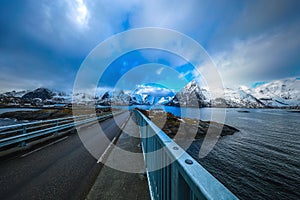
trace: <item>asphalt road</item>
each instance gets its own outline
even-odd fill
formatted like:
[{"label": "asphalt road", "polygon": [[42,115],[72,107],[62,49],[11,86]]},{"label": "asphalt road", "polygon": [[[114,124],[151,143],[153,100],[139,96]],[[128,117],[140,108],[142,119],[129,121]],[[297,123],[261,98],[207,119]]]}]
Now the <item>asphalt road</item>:
[{"label": "asphalt road", "polygon": [[[91,187],[101,168],[101,164],[97,164],[97,160],[88,152],[77,134],[71,134],[67,136],[27,153],[12,159],[4,161],[0,161],[0,199],[25,199],[53,199],[57,200],[62,199],[84,199]],[[124,113],[112,119],[99,123],[107,136],[111,140],[120,132],[120,128],[116,124],[114,120],[119,124],[123,124],[128,117],[128,113]],[[106,148],[109,144],[104,142],[103,138],[96,136],[100,129],[95,125],[83,128],[88,136],[84,138],[86,143],[90,143],[97,144],[99,156],[104,152]]]}]

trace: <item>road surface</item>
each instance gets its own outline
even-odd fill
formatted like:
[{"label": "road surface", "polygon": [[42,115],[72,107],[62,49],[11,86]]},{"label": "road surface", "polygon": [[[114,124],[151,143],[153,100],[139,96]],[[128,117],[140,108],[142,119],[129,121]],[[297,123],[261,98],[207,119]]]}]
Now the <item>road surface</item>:
[{"label": "road surface", "polygon": [[[57,200],[62,199],[84,199],[86,195],[91,187],[101,168],[101,164],[97,164],[97,160],[88,152],[77,134],[71,134],[67,136],[50,143],[37,149],[35,149],[20,156],[9,160],[0,161],[0,199],[20,199],[24,200],[29,199],[53,199]],[[116,124],[114,120],[118,121],[118,124],[123,124],[128,117],[128,113],[124,113],[114,118],[109,119],[100,123],[101,126],[107,136],[111,140],[120,132],[120,128]],[[103,144],[101,137],[93,137],[99,132],[99,128],[95,124],[84,128],[89,137],[90,143],[97,143],[102,154],[108,145],[108,143]]]}]

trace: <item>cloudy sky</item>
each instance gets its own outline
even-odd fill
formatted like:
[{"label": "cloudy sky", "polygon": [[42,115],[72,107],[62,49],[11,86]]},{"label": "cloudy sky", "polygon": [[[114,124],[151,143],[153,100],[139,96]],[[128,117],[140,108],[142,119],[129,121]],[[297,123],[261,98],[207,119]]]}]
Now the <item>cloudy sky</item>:
[{"label": "cloudy sky", "polygon": [[[81,64],[88,54],[100,43],[113,35],[133,28],[156,27],[172,29],[187,35],[201,44],[213,60],[226,86],[235,87],[241,85],[251,86],[255,83],[292,77],[300,77],[300,0],[276,0],[260,1],[222,0],[216,1],[188,0],[184,1],[162,0],[153,1],[123,0],[32,0],[0,0],[0,91],[31,89],[43,86],[54,89],[67,90],[72,90],[74,81]],[[185,66],[177,70],[180,78],[184,77],[188,81],[193,79],[190,65],[183,62],[174,55],[158,51],[147,52],[133,52],[125,58],[124,56],[113,63],[102,81],[105,86],[109,87],[115,84],[117,80],[121,78],[123,73],[139,65],[149,63],[157,63],[172,67]],[[164,74],[160,67],[154,66],[153,68],[157,75]],[[172,81],[171,73],[163,75],[167,79]],[[137,73],[136,78],[145,75]],[[148,76],[155,82],[155,77]]]}]

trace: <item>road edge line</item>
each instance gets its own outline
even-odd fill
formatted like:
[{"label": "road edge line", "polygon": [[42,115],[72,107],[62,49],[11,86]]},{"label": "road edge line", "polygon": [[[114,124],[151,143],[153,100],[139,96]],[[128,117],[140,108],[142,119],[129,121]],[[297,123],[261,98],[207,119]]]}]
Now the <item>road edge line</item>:
[{"label": "road edge line", "polygon": [[112,150],[114,145],[118,142],[118,140],[122,133],[124,128],[128,122],[130,118],[130,114],[128,117],[122,125],[118,134],[114,138],[111,142],[109,146],[106,148],[104,152],[98,160],[97,163],[100,163],[105,164],[105,162],[110,154]]}]

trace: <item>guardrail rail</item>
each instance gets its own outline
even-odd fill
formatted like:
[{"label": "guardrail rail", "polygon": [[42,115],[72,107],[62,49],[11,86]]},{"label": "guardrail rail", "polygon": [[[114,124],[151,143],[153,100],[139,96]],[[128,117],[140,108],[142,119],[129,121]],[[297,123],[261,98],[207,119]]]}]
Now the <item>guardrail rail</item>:
[{"label": "guardrail rail", "polygon": [[61,131],[73,128],[75,125],[81,125],[93,122],[95,121],[104,120],[113,116],[113,114],[110,114],[102,116],[97,116],[94,114],[90,115],[84,115],[74,116],[62,118],[48,120],[44,120],[33,122],[18,124],[6,126],[0,126],[0,150],[9,148],[14,145],[25,146],[27,141],[35,140],[40,138],[46,136],[53,134],[58,134],[59,131]]},{"label": "guardrail rail", "polygon": [[145,163],[151,199],[177,200],[188,199],[192,200],[199,199],[213,199],[220,200],[239,199],[231,192],[221,183],[206,170],[195,160],[180,147],[161,130],[152,122],[138,110],[133,110],[140,128],[141,140]]}]

